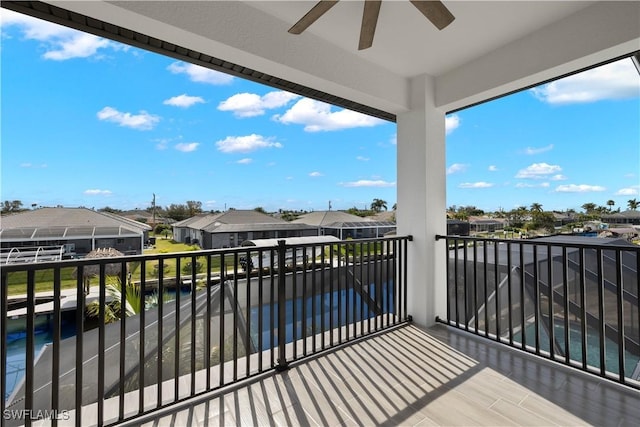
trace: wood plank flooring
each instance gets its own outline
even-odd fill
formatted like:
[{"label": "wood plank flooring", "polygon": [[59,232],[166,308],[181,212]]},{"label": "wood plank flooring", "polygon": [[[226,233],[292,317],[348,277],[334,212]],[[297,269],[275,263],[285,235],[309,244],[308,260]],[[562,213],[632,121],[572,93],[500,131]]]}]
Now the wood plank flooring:
[{"label": "wood plank flooring", "polygon": [[152,426],[340,426],[572,426],[585,425],[608,426],[636,426],[640,417],[640,392],[579,372],[441,325],[424,330],[414,325],[408,325],[360,341],[324,355],[294,364],[285,373],[273,373],[206,397],[197,399],[126,424]]}]

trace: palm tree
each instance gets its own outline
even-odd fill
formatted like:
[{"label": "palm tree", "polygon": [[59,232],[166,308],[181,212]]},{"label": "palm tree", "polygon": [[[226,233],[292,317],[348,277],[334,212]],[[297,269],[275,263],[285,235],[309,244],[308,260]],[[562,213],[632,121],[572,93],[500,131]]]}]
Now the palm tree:
[{"label": "palm tree", "polygon": [[372,203],[371,204],[371,210],[377,213],[381,212],[382,209],[387,210],[387,202],[381,199],[375,198],[374,198]]},{"label": "palm tree", "polygon": [[[116,280],[106,285],[106,295],[110,297],[111,302],[101,305],[97,299],[87,304],[87,314],[92,317],[98,317],[101,310],[104,310],[104,315],[105,323],[111,323],[120,320],[122,311],[122,286],[118,277]],[[125,286],[125,293],[124,310],[127,317],[139,314],[144,307],[144,297],[141,293],[140,287],[128,282]]]},{"label": "palm tree", "polygon": [[539,203],[532,203],[530,207],[530,211],[533,213],[540,213],[544,210],[542,210],[542,205]]},{"label": "palm tree", "polygon": [[612,210],[612,207],[615,205],[615,201],[610,199],[606,203],[609,208],[609,212],[613,211]]},{"label": "palm tree", "polygon": [[640,207],[640,202],[634,198],[635,199],[628,200],[628,202],[627,203],[630,210],[637,210],[638,207]]},{"label": "palm tree", "polygon": [[597,206],[595,203],[586,203],[581,206],[584,210],[586,214],[591,214],[596,210]]}]

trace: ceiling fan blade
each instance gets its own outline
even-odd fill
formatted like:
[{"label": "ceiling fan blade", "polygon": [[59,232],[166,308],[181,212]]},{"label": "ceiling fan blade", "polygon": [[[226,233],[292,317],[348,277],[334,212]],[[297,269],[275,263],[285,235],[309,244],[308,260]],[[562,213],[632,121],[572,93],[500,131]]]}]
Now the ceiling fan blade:
[{"label": "ceiling fan blade", "polygon": [[410,0],[413,5],[440,30],[444,29],[447,26],[456,18],[453,15],[445,6],[441,1],[432,1]]},{"label": "ceiling fan blade", "polygon": [[297,22],[288,30],[289,33],[294,34],[301,34],[305,30],[325,13],[340,0],[321,0],[311,9]]},{"label": "ceiling fan blade", "polygon": [[366,0],[364,6],[359,45],[358,49],[363,50],[372,46],[374,36],[378,18],[381,5],[381,0]]}]

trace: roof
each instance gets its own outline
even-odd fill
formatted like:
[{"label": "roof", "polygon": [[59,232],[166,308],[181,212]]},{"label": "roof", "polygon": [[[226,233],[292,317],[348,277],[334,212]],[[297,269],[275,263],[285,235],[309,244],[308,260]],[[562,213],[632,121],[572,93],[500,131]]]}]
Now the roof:
[{"label": "roof", "polygon": [[[154,217],[152,212],[148,212],[147,210],[135,209],[136,210],[131,210],[117,213],[119,216],[135,220],[144,219],[148,222],[153,221]],[[155,218],[156,222],[171,223],[177,222],[171,218],[169,218],[156,214]]]},{"label": "roof", "polygon": [[394,222],[395,220],[396,212],[395,210],[391,210],[389,211],[385,211],[379,212],[374,215],[369,218],[376,221]]},{"label": "roof", "polygon": [[352,222],[337,222],[325,225],[323,226],[326,228],[354,229],[369,228],[387,227],[392,228],[396,228],[396,223],[387,221],[356,221]]},{"label": "roof", "polygon": [[[201,214],[173,224],[174,227],[182,227],[213,232],[230,231],[229,226],[222,230],[221,226],[238,225],[250,226],[246,230],[260,230],[253,226],[259,225],[271,224],[280,225],[270,229],[280,229],[283,225],[290,224],[286,221],[254,210],[230,210],[225,212],[214,214]],[[233,231],[239,231],[239,227],[232,227]]]},{"label": "roof", "polygon": [[174,227],[190,228],[199,230],[203,229],[216,221],[220,214],[201,214],[178,222],[173,224]]},{"label": "roof", "polygon": [[609,215],[603,216],[603,219],[611,218],[624,219],[640,219],[640,211],[636,210],[627,210],[625,211],[616,213]]},{"label": "roof", "polygon": [[336,236],[307,236],[305,237],[293,237],[281,239],[282,238],[264,239],[255,239],[247,240],[241,243],[241,246],[264,247],[268,247],[277,246],[279,241],[284,240],[286,245],[294,245],[317,244],[336,242],[340,241]]},{"label": "roof", "polygon": [[364,218],[341,211],[316,211],[302,215],[291,223],[303,223],[319,227],[332,225],[332,224],[344,222],[371,222],[371,219]]},{"label": "roof", "polygon": [[582,245],[605,246],[611,245],[618,246],[623,246],[638,247],[624,239],[608,238],[601,238],[584,236],[568,235],[555,235],[533,239],[537,243],[552,243],[575,245]]},{"label": "roof", "polygon": [[58,238],[77,238],[90,236],[94,237],[101,236],[136,236],[152,229],[150,226],[140,222],[105,212],[100,212],[84,208],[42,208],[0,217],[0,237],[5,240],[53,239]]},{"label": "roof", "polygon": [[639,234],[640,230],[633,227],[617,227],[611,228],[611,227],[606,230],[607,231],[616,234],[620,235],[621,234]]},{"label": "roof", "polygon": [[209,228],[205,228],[204,230],[210,232],[235,232],[258,231],[292,230],[316,230],[316,227],[305,224],[294,224],[287,222],[282,223],[262,223],[240,224],[223,224]]},{"label": "roof", "polygon": [[469,222],[472,224],[505,224],[508,220],[501,218],[478,217],[473,216],[469,218]]}]

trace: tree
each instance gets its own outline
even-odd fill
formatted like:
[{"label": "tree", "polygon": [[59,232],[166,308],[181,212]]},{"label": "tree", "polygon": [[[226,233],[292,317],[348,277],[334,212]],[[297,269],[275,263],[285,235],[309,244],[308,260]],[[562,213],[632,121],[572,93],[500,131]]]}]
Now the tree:
[{"label": "tree", "polygon": [[634,198],[635,199],[628,200],[628,202],[627,203],[630,210],[637,210],[638,207],[640,207],[640,202]]},{"label": "tree", "polygon": [[526,224],[526,228],[531,230],[542,229],[550,233],[554,231],[555,218],[552,212],[538,212],[533,215],[532,221],[531,221]]},{"label": "tree", "polygon": [[202,203],[199,201],[193,201],[191,200],[186,202],[189,217],[194,216],[197,214],[202,213]]},{"label": "tree", "polygon": [[254,207],[254,211],[265,214],[267,214],[267,213],[263,207],[259,206],[255,208]]},{"label": "tree", "polygon": [[165,232],[169,232],[172,230],[172,226],[168,224],[160,223],[161,224],[157,224],[154,229],[154,233],[157,235],[161,235],[165,233]]},{"label": "tree", "polygon": [[483,210],[476,207],[477,206],[470,205],[468,206],[461,206],[457,208],[457,212],[454,213],[453,216],[454,219],[464,220],[468,220],[470,216],[481,216],[485,214]]},{"label": "tree", "polygon": [[582,208],[585,212],[585,214],[589,215],[593,215],[597,210],[597,205],[594,203],[586,203],[581,206]]},{"label": "tree", "polygon": [[184,219],[192,217],[203,212],[202,209],[202,203],[198,201],[193,201],[191,200],[186,202],[186,204],[172,204],[166,208],[166,216],[175,220],[180,221]]},{"label": "tree", "polygon": [[371,211],[365,210],[361,210],[354,206],[354,207],[348,209],[347,212],[347,213],[358,216],[363,217],[365,217],[371,215]]},{"label": "tree", "polygon": [[22,211],[24,211],[23,204],[20,200],[16,200],[10,201],[7,200],[3,202],[2,209],[2,213],[14,213]]},{"label": "tree", "polygon": [[505,215],[508,220],[511,227],[517,228],[521,228],[524,224],[525,219],[528,213],[527,208],[522,206],[517,208],[513,209],[505,214]]},{"label": "tree", "polygon": [[166,215],[171,218],[177,221],[181,221],[182,220],[190,217],[188,207],[183,204],[170,204],[166,209]]},{"label": "tree", "polygon": [[106,206],[97,210],[100,212],[105,212],[115,214],[124,212],[122,210],[114,208],[108,207],[110,206]]},{"label": "tree", "polygon": [[371,204],[371,210],[377,213],[378,213],[382,211],[382,209],[387,210],[387,202],[381,199],[375,198],[374,198]]},{"label": "tree", "polygon": [[612,207],[615,205],[615,201],[610,199],[606,203],[609,208],[608,209],[610,213],[612,211]]},{"label": "tree", "polygon": [[543,212],[542,207],[543,206],[539,203],[532,203],[530,207],[530,211],[533,213],[539,213]]}]

